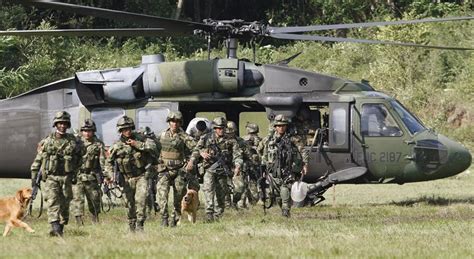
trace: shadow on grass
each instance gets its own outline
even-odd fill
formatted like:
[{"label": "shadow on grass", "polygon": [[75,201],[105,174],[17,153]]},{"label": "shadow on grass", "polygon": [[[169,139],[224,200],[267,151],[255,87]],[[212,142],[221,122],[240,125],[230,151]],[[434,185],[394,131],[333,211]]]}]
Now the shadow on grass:
[{"label": "shadow on grass", "polygon": [[436,206],[446,206],[454,204],[474,204],[474,197],[460,198],[453,198],[455,199],[449,198],[430,196],[423,196],[418,198],[399,201],[394,201],[388,204],[390,205],[403,206],[413,206],[419,204],[424,204]]}]

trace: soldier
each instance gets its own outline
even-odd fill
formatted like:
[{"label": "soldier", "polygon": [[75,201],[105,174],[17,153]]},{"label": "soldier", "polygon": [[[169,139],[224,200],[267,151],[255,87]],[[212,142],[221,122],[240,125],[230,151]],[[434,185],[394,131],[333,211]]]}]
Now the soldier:
[{"label": "soldier", "polygon": [[[274,122],[275,132],[269,139],[264,148],[264,154],[262,158],[262,163],[266,165],[267,171],[272,179],[272,184],[276,195],[279,201],[282,211],[282,215],[285,217],[290,217],[290,191],[291,185],[295,180],[300,178],[301,174],[305,175],[307,171],[307,164],[309,156],[302,146],[304,145],[299,137],[291,135],[287,132],[289,121],[286,116],[280,114],[275,117]],[[303,154],[299,152],[303,149]]]},{"label": "soldier", "polygon": [[[234,164],[234,174],[239,176],[242,163],[241,153],[236,142],[228,139],[225,135],[226,119],[222,117],[217,117],[212,121],[214,131],[202,136],[194,149],[191,160],[187,165],[189,171],[201,155],[203,159],[203,165],[205,169],[203,190],[205,197],[205,209],[207,217],[207,221],[211,222],[222,216],[225,208],[225,195],[227,191],[227,177],[233,173],[229,170]],[[214,196],[216,196],[217,205],[214,207]]]},{"label": "soldier", "polygon": [[[196,124],[195,128],[197,128],[195,130],[191,130],[190,135],[194,140],[195,144],[197,144],[197,143],[201,137],[202,136],[210,132],[211,131],[207,126],[205,121],[203,120],[199,120]],[[202,158],[199,158],[197,162],[197,166],[193,168],[193,171],[194,175],[198,176],[202,181],[202,178],[205,172],[202,161]]]},{"label": "soldier", "polygon": [[316,127],[314,122],[313,122],[311,118],[311,114],[309,108],[305,106],[302,106],[298,111],[296,116],[293,122],[292,128],[290,131],[294,134],[298,135],[302,140],[305,146],[306,145],[312,145],[312,141],[314,137],[316,131]]},{"label": "soldier", "polygon": [[191,154],[195,144],[191,136],[185,133],[181,127],[183,118],[181,112],[177,111],[168,113],[166,120],[170,126],[158,136],[160,153],[159,157],[158,174],[159,172],[158,191],[159,203],[160,203],[162,219],[161,225],[165,227],[169,225],[168,202],[170,187],[173,187],[173,208],[171,220],[171,226],[175,227],[181,215],[180,205],[182,198],[186,193],[187,184],[191,188],[197,191],[199,190],[199,184],[194,176],[191,171],[185,172],[184,168]]},{"label": "soldier", "polygon": [[150,157],[156,148],[155,144],[151,141],[147,141],[143,136],[135,132],[135,126],[133,120],[127,116],[124,116],[117,121],[117,128],[120,134],[120,139],[113,144],[110,148],[110,155],[107,160],[107,172],[110,178],[122,185],[125,196],[128,212],[129,228],[131,232],[139,231],[143,231],[146,218],[146,201],[148,182],[146,170],[151,167],[150,161]]},{"label": "soldier", "polygon": [[98,216],[100,212],[101,194],[99,183],[99,178],[103,178],[102,169],[105,169],[105,151],[103,142],[95,136],[96,128],[95,122],[90,119],[86,119],[80,129],[82,136],[78,138],[82,151],[82,161],[77,176],[77,182],[72,186],[73,194],[73,199],[71,205],[72,214],[75,216],[77,225],[83,225],[84,203],[84,196],[86,197],[89,211],[92,215],[92,220],[94,223],[98,222]]},{"label": "soldier", "polygon": [[48,221],[51,225],[50,236],[63,236],[64,225],[67,225],[69,218],[69,207],[72,196],[72,181],[73,177],[76,172],[78,163],[80,163],[80,152],[77,148],[76,138],[72,134],[66,133],[67,129],[71,127],[70,118],[70,114],[64,111],[55,114],[53,121],[53,126],[56,130],[40,142],[40,146],[38,148],[38,152],[31,167],[33,181],[41,168],[43,174],[42,179],[44,183],[45,198],[47,209]]},{"label": "soldier", "polygon": [[244,139],[236,135],[237,126],[232,120],[227,123],[226,133],[228,138],[234,141],[236,141],[242,154],[243,163],[240,172],[240,174],[236,175],[231,179],[233,187],[233,191],[232,208],[238,208],[237,203],[247,198],[244,195],[248,185],[248,172],[251,166],[251,161],[252,154],[250,146],[244,141]]},{"label": "soldier", "polygon": [[255,204],[258,200],[259,196],[258,191],[258,186],[257,181],[260,176],[260,168],[261,160],[260,156],[257,151],[259,143],[261,142],[262,138],[258,136],[259,130],[258,124],[251,123],[247,123],[246,128],[247,135],[243,136],[243,140],[250,146],[251,150],[251,155],[249,163],[248,178],[248,184],[244,195],[244,199],[242,199],[242,206],[245,207],[246,196],[251,204]]}]

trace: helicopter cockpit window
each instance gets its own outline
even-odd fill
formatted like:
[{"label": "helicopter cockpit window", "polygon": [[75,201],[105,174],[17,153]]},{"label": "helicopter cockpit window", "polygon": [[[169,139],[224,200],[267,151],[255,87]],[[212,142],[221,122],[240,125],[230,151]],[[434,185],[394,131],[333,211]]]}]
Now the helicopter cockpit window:
[{"label": "helicopter cockpit window", "polygon": [[139,130],[143,128],[148,127],[156,134],[158,134],[164,130],[168,127],[168,123],[166,121],[167,116],[170,111],[168,107],[164,108],[142,108],[137,110],[136,114],[137,122],[137,126]]},{"label": "helicopter cockpit window", "polygon": [[371,137],[376,136],[401,136],[402,132],[394,119],[383,104],[365,104],[362,106],[361,125],[361,132],[363,136],[367,136]]},{"label": "helicopter cockpit window", "polygon": [[424,130],[425,128],[418,119],[403,107],[399,102],[395,101],[391,101],[391,103],[403,122],[410,132],[411,134],[415,134],[416,133]]},{"label": "helicopter cockpit window", "polygon": [[110,146],[118,139],[118,135],[117,131],[116,124],[119,118],[125,115],[125,111],[120,108],[97,108],[92,110],[91,115],[92,120],[96,123],[97,132],[96,133],[99,138],[103,141],[106,146]]}]

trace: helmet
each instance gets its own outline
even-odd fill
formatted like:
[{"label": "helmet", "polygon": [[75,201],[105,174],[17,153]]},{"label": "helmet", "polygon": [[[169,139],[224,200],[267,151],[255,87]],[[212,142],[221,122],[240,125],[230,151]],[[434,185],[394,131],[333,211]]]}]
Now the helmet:
[{"label": "helmet", "polygon": [[80,129],[81,131],[85,131],[90,130],[95,132],[96,130],[96,125],[94,121],[90,119],[86,119],[83,123]]},{"label": "helmet", "polygon": [[216,117],[212,122],[213,128],[225,128],[227,123],[227,120],[223,117]]},{"label": "helmet", "polygon": [[201,132],[205,131],[207,128],[206,122],[202,120],[201,120],[197,122],[195,127],[196,127],[197,130]]},{"label": "helmet", "polygon": [[129,117],[125,115],[119,119],[117,123],[117,127],[119,132],[124,129],[129,128],[131,128],[133,130],[135,129],[134,120]]},{"label": "helmet", "polygon": [[168,122],[172,120],[175,120],[182,121],[183,119],[182,113],[179,111],[170,111],[166,119],[166,122]]},{"label": "helmet", "polygon": [[227,124],[226,133],[231,134],[235,133],[237,131],[237,127],[236,123],[232,121],[228,121]]},{"label": "helmet", "polygon": [[259,128],[257,124],[247,122],[246,129],[247,133],[250,134],[257,133],[259,132]]},{"label": "helmet", "polygon": [[282,114],[279,114],[275,116],[273,125],[275,126],[284,125],[288,125],[289,123],[289,118]]},{"label": "helmet", "polygon": [[60,122],[64,122],[68,123],[68,127],[70,127],[71,123],[70,122],[70,114],[68,112],[64,111],[60,111],[55,114],[53,121],[53,127],[55,127],[56,123]]}]

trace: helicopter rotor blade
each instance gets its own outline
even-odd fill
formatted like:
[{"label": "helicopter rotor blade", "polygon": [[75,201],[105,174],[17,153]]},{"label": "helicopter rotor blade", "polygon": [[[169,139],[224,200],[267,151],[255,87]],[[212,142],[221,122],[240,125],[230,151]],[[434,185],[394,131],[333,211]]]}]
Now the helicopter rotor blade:
[{"label": "helicopter rotor blade", "polygon": [[284,33],[279,33],[277,34],[272,34],[269,36],[277,39],[298,40],[317,41],[328,42],[346,42],[359,43],[372,44],[393,45],[402,46],[417,47],[438,49],[459,50],[474,50],[474,48],[459,47],[441,46],[431,45],[427,45],[412,43],[401,42],[383,41],[375,40],[359,39],[336,37],[332,37],[313,35],[307,35]]},{"label": "helicopter rotor blade", "polygon": [[112,36],[123,37],[146,36],[167,36],[171,35],[171,33],[162,28],[114,28],[112,29],[80,29],[38,30],[22,30],[0,31],[0,36],[22,36],[26,37],[43,36],[79,36],[77,37],[86,36],[95,36],[108,37]]},{"label": "helicopter rotor blade", "polygon": [[122,11],[86,6],[72,4],[49,0],[26,0],[28,1],[22,1],[29,5],[33,5],[37,7],[47,8],[69,12],[83,15],[109,19],[141,25],[149,27],[157,27],[164,28],[171,31],[175,34],[179,33],[184,34],[193,34],[196,29],[207,31],[211,30],[212,27],[202,23],[178,20],[150,15],[141,14]]},{"label": "helicopter rotor blade", "polygon": [[430,18],[415,20],[402,20],[396,21],[374,22],[361,23],[343,24],[319,25],[305,26],[283,27],[268,27],[267,29],[270,34],[283,33],[295,33],[315,31],[326,30],[342,29],[361,28],[374,27],[392,25],[416,24],[421,23],[439,22],[454,21],[473,20],[474,16],[468,16],[464,17],[458,17],[436,18]]}]

